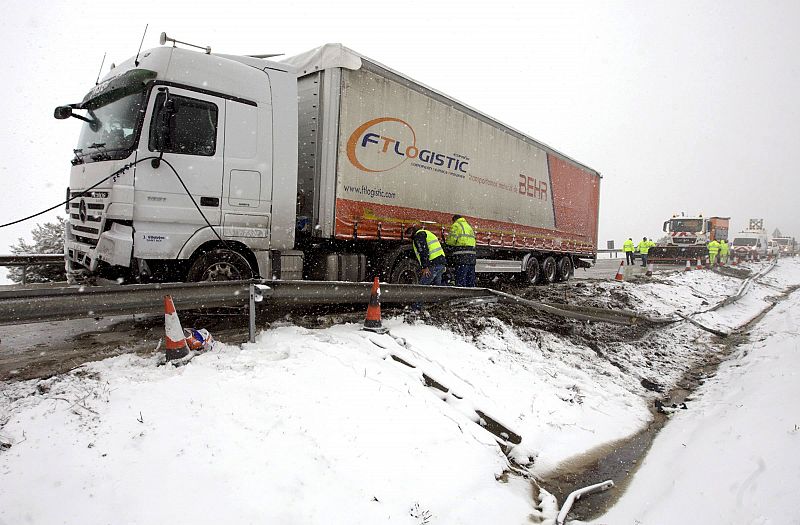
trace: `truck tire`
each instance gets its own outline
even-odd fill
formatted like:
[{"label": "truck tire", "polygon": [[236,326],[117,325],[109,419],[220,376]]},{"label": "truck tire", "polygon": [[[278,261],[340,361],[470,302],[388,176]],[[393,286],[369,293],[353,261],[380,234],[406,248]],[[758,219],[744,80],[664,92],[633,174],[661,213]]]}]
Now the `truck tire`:
[{"label": "truck tire", "polygon": [[557,273],[557,263],[555,257],[549,256],[544,258],[542,262],[542,269],[541,282],[544,284],[550,284],[556,281]]},{"label": "truck tire", "polygon": [[254,274],[246,258],[238,252],[228,249],[215,249],[203,254],[194,261],[187,274],[187,281],[193,282],[208,281],[219,281],[242,280],[251,279]]},{"label": "truck tire", "polygon": [[573,266],[571,258],[568,256],[563,256],[558,260],[557,267],[557,275],[556,280],[560,282],[564,282],[568,281],[570,277],[573,273]]},{"label": "truck tire", "polygon": [[530,256],[526,264],[526,267],[524,272],[525,278],[529,284],[537,284],[541,277],[541,268],[540,264],[538,260],[535,256]]},{"label": "truck tire", "polygon": [[420,265],[416,260],[409,258],[403,258],[396,263],[390,277],[390,282],[394,284],[419,284],[419,277]]}]

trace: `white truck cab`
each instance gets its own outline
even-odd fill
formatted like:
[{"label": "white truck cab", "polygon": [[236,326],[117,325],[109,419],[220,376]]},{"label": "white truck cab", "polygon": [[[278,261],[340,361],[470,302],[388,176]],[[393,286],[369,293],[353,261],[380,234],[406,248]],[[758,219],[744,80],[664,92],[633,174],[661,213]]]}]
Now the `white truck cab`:
[{"label": "white truck cab", "polygon": [[[262,59],[198,53],[173,47],[161,47],[144,52],[116,67],[77,104],[56,108],[55,118],[75,117],[84,121],[70,174],[70,196],[79,196],[69,204],[65,240],[65,256],[70,277],[91,273],[113,278],[172,277],[182,280],[205,280],[211,278],[249,278],[256,272],[265,277],[272,275],[274,256],[284,250],[291,260],[296,208],[297,148],[297,114],[296,75],[290,66]],[[284,263],[285,274],[299,269]]]}]

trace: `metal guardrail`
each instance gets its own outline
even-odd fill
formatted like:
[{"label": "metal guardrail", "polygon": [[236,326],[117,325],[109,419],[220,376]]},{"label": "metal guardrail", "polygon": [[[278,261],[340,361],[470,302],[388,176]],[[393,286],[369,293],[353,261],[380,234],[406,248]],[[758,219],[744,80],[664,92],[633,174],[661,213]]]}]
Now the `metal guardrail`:
[{"label": "metal guardrail", "polygon": [[64,264],[64,254],[14,254],[12,255],[0,255],[0,266],[7,266],[22,267],[22,285],[27,284],[27,270],[29,266]]},{"label": "metal guardrail", "polygon": [[[337,304],[368,304],[372,283],[305,281],[225,281],[221,282],[178,283],[114,286],[70,286],[51,288],[19,289],[0,291],[0,325],[143,313],[163,313],[163,295],[171,295],[177,309],[188,309],[248,306],[251,283],[266,285],[268,289],[263,292],[264,304],[286,305]],[[381,301],[388,304],[425,303],[445,301],[458,298],[485,297],[492,292],[482,288],[466,288],[381,284]]]},{"label": "metal guardrail", "polygon": [[54,264],[64,264],[64,254],[14,254],[12,255],[0,255],[0,266],[28,266]]},{"label": "metal guardrail", "polygon": [[[237,281],[109,286],[69,286],[50,288],[13,289],[0,291],[0,325],[134,314],[163,313],[163,295],[171,295],[178,310],[227,307],[248,307],[251,303],[251,294],[256,293],[262,296],[261,305],[300,305],[365,304],[369,302],[372,283],[316,281],[255,281]],[[628,311],[536,302],[506,293],[484,288],[465,288],[440,286],[381,284],[381,303],[388,304],[433,303],[461,299],[482,299],[523,305],[537,311],[571,319],[631,325],[643,322],[671,322],[667,320],[653,319]]]},{"label": "metal guardrail", "polygon": [[618,258],[617,254],[622,252],[624,251],[620,248],[621,249],[597,249],[596,251],[598,256],[602,253],[607,253],[611,254],[611,258]]}]

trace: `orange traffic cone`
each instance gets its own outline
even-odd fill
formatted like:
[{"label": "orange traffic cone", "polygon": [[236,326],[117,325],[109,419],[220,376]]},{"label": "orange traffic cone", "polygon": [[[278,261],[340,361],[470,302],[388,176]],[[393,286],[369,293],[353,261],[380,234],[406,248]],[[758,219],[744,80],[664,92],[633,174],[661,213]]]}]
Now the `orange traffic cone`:
[{"label": "orange traffic cone", "polygon": [[735,256],[733,257],[732,266],[737,266],[738,264],[738,257]]},{"label": "orange traffic cone", "polygon": [[653,263],[648,263],[646,272],[646,276],[652,276],[653,272]]},{"label": "orange traffic cone", "polygon": [[691,271],[691,265],[689,260],[686,261],[685,271]]},{"label": "orange traffic cone", "polygon": [[189,354],[189,350],[184,333],[174,306],[173,300],[170,295],[164,295],[165,319],[166,345],[166,360],[169,361],[184,358]]},{"label": "orange traffic cone", "polygon": [[373,283],[371,291],[370,299],[363,328],[363,330],[372,331],[378,333],[384,333],[388,330],[382,327],[381,319],[380,304],[380,287],[378,277],[375,277]]},{"label": "orange traffic cone", "polygon": [[620,281],[624,281],[623,270],[624,263],[622,261],[615,276],[615,280]]},{"label": "orange traffic cone", "polygon": [[702,262],[701,258],[697,258],[697,262],[696,269],[698,270],[702,270],[703,268]]}]

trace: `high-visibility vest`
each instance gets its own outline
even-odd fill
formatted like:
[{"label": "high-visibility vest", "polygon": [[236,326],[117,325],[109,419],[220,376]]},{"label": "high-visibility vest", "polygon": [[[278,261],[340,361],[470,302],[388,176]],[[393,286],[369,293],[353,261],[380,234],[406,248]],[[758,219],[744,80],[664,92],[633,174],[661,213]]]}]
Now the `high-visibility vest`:
[{"label": "high-visibility vest", "polygon": [[[443,249],[437,237],[431,232],[424,229],[420,230],[426,234],[426,238],[428,250],[428,261],[432,261],[438,257],[444,255]],[[413,249],[418,261],[423,266],[416,244],[417,243],[412,242]]]},{"label": "high-visibility vest", "polygon": [[473,229],[463,217],[453,223],[450,229],[450,233],[446,240],[446,244],[453,246],[474,248],[476,244],[475,234]]},{"label": "high-visibility vest", "polygon": [[633,240],[629,239],[623,242],[623,251],[626,252],[633,252],[634,250],[634,245]]},{"label": "high-visibility vest", "polygon": [[725,242],[720,242],[720,253],[723,255],[728,255],[729,253],[729,245]]},{"label": "high-visibility vest", "polygon": [[717,254],[720,248],[720,244],[715,240],[708,243],[708,250],[709,254]]},{"label": "high-visibility vest", "polygon": [[651,246],[650,241],[644,241],[644,240],[638,244],[637,247],[640,253],[643,254],[647,254]]}]

